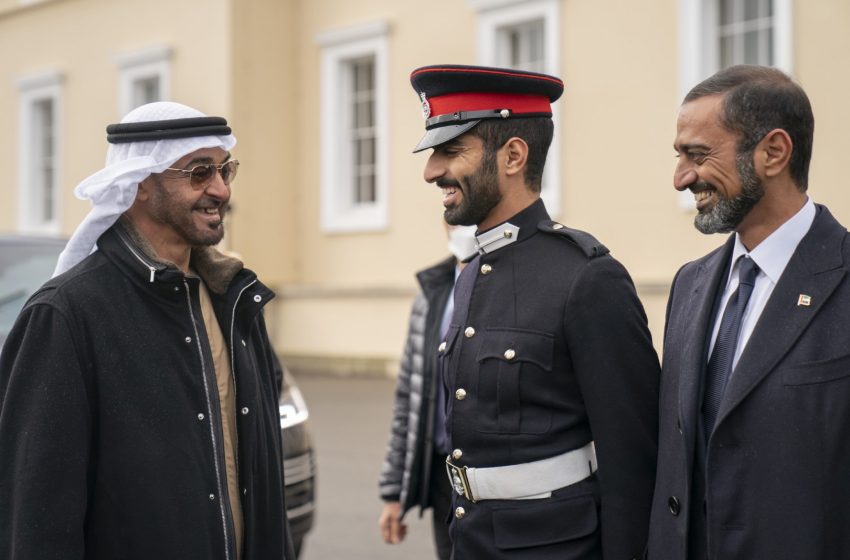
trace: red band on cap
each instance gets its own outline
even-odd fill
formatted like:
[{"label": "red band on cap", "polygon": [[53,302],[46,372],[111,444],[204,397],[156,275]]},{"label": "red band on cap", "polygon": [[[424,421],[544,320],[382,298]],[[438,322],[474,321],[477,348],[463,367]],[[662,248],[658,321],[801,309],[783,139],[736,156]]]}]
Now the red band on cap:
[{"label": "red band on cap", "polygon": [[536,113],[551,113],[551,107],[548,97],[544,95],[512,94],[502,93],[472,92],[461,92],[428,98],[431,108],[431,117],[465,111],[491,110],[509,109],[513,114]]}]

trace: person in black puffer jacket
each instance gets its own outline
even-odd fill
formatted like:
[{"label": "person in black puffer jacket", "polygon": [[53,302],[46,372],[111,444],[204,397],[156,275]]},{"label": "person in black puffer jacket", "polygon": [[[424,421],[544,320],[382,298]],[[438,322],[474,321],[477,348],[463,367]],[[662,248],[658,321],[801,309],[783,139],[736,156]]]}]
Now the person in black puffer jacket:
[{"label": "person in black puffer jacket", "polygon": [[451,314],[453,299],[452,294],[455,278],[464,265],[463,260],[474,254],[474,228],[450,227],[449,232],[449,248],[454,255],[416,274],[420,289],[411,308],[408,333],[400,366],[393,408],[393,417],[387,449],[379,480],[380,496],[385,503],[378,524],[386,542],[396,544],[403,540],[406,532],[403,517],[411,509],[419,505],[421,515],[430,507],[433,511],[433,536],[439,560],[449,560],[451,552],[447,522],[451,497],[451,490],[445,470],[445,458],[448,453],[445,432],[445,394],[437,369],[437,350],[445,321]]}]

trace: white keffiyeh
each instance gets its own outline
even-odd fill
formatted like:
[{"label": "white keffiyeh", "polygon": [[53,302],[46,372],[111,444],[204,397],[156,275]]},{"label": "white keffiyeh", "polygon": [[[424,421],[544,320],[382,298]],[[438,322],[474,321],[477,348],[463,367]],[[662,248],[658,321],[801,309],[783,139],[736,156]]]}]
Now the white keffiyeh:
[{"label": "white keffiyeh", "polygon": [[[152,173],[160,173],[186,155],[200,149],[219,147],[229,152],[236,144],[234,135],[220,135],[109,144],[105,168],[84,179],[74,190],[75,196],[82,200],[91,200],[93,207],[75,231],[60,256],[53,276],[63,273],[81,261],[96,249],[97,239],[116,222],[119,217],[132,206],[136,196],[138,184]],[[126,115],[120,123],[127,123],[205,117],[200,111],[178,103],[170,102],[155,102],[138,107]]]}]

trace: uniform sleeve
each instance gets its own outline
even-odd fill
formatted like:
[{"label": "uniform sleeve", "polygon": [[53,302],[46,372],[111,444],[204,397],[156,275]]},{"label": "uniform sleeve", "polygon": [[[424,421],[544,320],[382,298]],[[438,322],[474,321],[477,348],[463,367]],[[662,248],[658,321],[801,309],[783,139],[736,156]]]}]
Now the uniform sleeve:
[{"label": "uniform sleeve", "polygon": [[53,559],[83,559],[85,546],[84,520],[86,512],[91,424],[89,406],[78,349],[66,318],[51,305],[31,304],[22,312],[5,343],[0,358],[0,505],[0,557],[10,560]]},{"label": "uniform sleeve", "polygon": [[658,419],[658,397],[660,369],[656,352],[653,348],[645,314],[630,278],[624,267],[610,256],[590,260],[572,288],[567,306],[565,323],[570,353],[585,403],[596,448],[599,467],[598,474],[601,498],[601,519],[604,558],[625,559],[641,557],[646,545],[656,466]]},{"label": "uniform sleeve", "polygon": [[380,497],[386,501],[398,501],[400,497],[407,449],[407,441],[411,401],[411,375],[416,361],[417,345],[414,338],[423,334],[415,332],[416,317],[422,315],[426,312],[427,306],[424,296],[420,293],[415,300],[411,311],[408,331],[398,374],[393,405],[393,416],[384,461],[382,465],[379,481]]}]

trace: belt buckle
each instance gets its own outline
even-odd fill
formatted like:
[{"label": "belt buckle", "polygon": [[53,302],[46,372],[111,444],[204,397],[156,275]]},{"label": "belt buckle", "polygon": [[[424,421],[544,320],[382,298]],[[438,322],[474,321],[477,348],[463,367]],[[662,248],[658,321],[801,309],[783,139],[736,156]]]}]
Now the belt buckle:
[{"label": "belt buckle", "polygon": [[457,493],[475,504],[476,500],[473,498],[469,482],[466,472],[467,467],[454,465],[450,460],[450,456],[447,456],[446,461],[446,468],[450,483],[453,488]]}]

